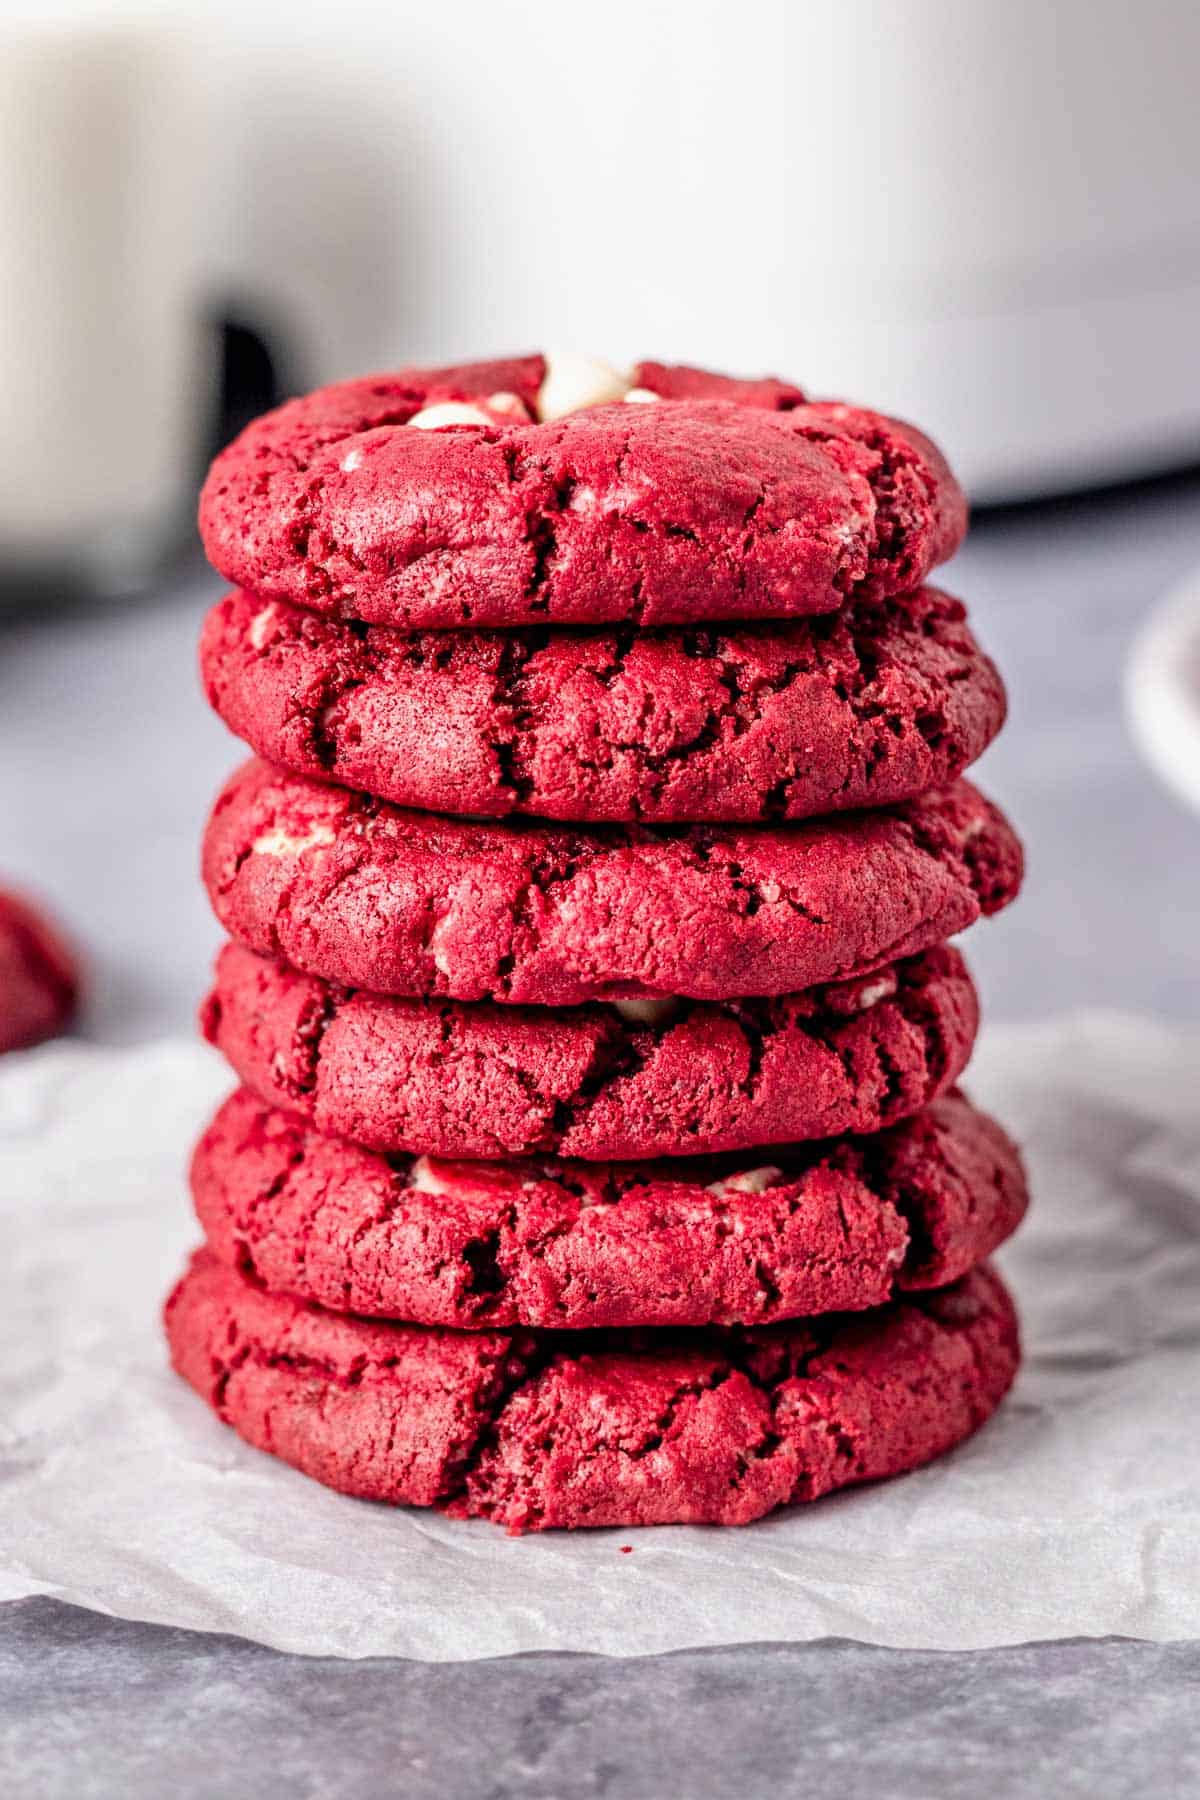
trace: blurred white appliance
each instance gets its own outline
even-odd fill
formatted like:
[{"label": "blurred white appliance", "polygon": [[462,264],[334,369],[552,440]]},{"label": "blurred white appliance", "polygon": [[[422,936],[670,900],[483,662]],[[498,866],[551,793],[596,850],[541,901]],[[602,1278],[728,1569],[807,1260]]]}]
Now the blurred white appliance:
[{"label": "blurred white appliance", "polygon": [[46,5],[0,10],[0,551],[6,578],[33,572],[79,578],[90,588],[120,592],[142,585],[190,497],[204,420],[197,282],[197,185],[202,166],[188,128],[195,88],[180,38],[145,19],[121,24]]},{"label": "blurred white appliance", "polygon": [[1148,763],[1178,798],[1200,812],[1200,572],[1197,568],[1161,602],[1141,628],[1127,666],[1125,684],[1126,709],[1133,736]]},{"label": "blurred white appliance", "polygon": [[1186,0],[804,0],[614,0],[572,6],[468,0],[444,7],[209,0],[204,66],[223,116],[210,153],[224,173],[215,276],[283,326],[313,380],[404,360],[554,343],[618,358],[650,353],[781,374],[919,417],[945,442],[978,499],[1011,498],[1145,472],[1200,455],[1200,6]]}]

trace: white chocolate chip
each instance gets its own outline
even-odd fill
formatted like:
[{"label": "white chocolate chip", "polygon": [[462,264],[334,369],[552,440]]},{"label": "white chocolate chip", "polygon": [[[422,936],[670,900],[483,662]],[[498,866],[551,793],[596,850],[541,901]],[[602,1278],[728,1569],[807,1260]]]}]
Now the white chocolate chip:
[{"label": "white chocolate chip", "polygon": [[761,1194],[782,1176],[783,1172],[778,1166],[764,1165],[723,1178],[707,1186],[707,1191],[721,1198],[730,1193]]},{"label": "white chocolate chip", "polygon": [[455,960],[453,952],[453,940],[456,929],[456,918],[452,908],[439,918],[428,938],[427,946],[435,967],[449,980],[455,970]]},{"label": "white chocolate chip", "polygon": [[331,846],[335,841],[335,832],[327,825],[314,823],[306,834],[298,837],[276,827],[256,838],[251,847],[254,853],[276,856],[297,856],[311,848]]},{"label": "white chocolate chip", "polygon": [[569,352],[557,352],[546,355],[546,372],[538,394],[537,415],[540,421],[550,421],[579,410],[622,400],[631,388],[630,377],[603,361]]},{"label": "white chocolate chip", "polygon": [[361,449],[353,448],[341,462],[339,466],[343,472],[351,473],[359,468],[363,459]]},{"label": "white chocolate chip", "polygon": [[656,1025],[671,1017],[678,1008],[679,1000],[673,996],[658,998],[642,998],[615,1000],[611,1004],[614,1010],[627,1022],[637,1024]]},{"label": "white chocolate chip", "polygon": [[884,999],[892,996],[896,988],[895,976],[889,971],[866,983],[858,992],[857,1003],[859,1011],[866,1011]]},{"label": "white chocolate chip", "polygon": [[485,403],[489,412],[513,417],[526,422],[529,418],[529,413],[524,403],[517,394],[507,391],[499,391],[488,396]]},{"label": "white chocolate chip", "polygon": [[249,628],[248,635],[252,647],[257,651],[262,651],[274,625],[276,617],[274,605],[268,605],[255,616]]},{"label": "white chocolate chip", "polygon": [[779,901],[782,896],[782,889],[778,883],[771,878],[758,883],[758,892],[761,899],[770,905]]},{"label": "white chocolate chip", "polygon": [[646,388],[634,387],[625,393],[623,397],[625,404],[649,404],[659,402],[662,397],[653,391]]},{"label": "white chocolate chip", "polygon": [[412,416],[408,421],[408,427],[426,430],[434,430],[458,425],[488,426],[494,423],[493,419],[478,407],[465,402],[443,402],[426,407]]},{"label": "white chocolate chip", "polygon": [[412,1164],[409,1171],[409,1187],[421,1193],[437,1195],[452,1193],[454,1186],[441,1175],[432,1159],[427,1156],[419,1156]]}]

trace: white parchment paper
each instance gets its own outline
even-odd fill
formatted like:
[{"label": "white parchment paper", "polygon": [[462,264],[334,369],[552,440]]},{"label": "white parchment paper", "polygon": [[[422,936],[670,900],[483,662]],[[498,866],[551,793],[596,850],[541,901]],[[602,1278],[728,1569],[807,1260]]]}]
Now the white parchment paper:
[{"label": "white parchment paper", "polygon": [[46,1593],[125,1617],[239,1634],[296,1652],[454,1659],[549,1648],[636,1654],[739,1641],[842,1635],[887,1645],[958,1649],[1080,1634],[1200,1637],[1200,1035],[1115,1016],[1093,1015],[1038,1026],[990,1030],[972,1069],[971,1090],[1025,1140],[1035,1185],[1034,1213],[1001,1262],[1022,1303],[1029,1361],[1012,1400],[981,1436],[932,1468],[737,1531],[686,1528],[506,1538],[493,1527],[344,1500],[241,1444],[167,1368],[158,1319],[160,1301],[195,1236],[182,1174],[189,1142],[228,1084],[228,1074],[202,1046],[176,1042],[124,1053],[58,1045],[0,1064],[0,1599]]}]

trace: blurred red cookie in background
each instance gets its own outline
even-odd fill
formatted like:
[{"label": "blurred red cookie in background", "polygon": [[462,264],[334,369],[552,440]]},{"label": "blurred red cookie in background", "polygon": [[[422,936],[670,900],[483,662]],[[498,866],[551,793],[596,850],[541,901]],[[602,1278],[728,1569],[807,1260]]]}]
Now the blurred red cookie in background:
[{"label": "blurred red cookie in background", "polygon": [[28,1047],[60,1033],[72,1019],[78,1003],[79,975],[76,959],[57,931],[39,910],[12,892],[0,888],[0,1052]]}]

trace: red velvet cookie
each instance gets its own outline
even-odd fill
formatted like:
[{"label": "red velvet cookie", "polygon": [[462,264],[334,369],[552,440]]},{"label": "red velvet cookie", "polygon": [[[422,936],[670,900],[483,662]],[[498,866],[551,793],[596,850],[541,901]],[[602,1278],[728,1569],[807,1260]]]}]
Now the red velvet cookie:
[{"label": "red velvet cookie", "polygon": [[1002,815],[965,781],[896,810],[770,827],[711,825],[661,831],[640,827],[570,827],[518,821],[480,823],[398,809],[350,791],[250,763],[234,776],[216,802],[204,841],[203,874],[217,916],[239,942],[312,973],[383,993],[567,1007],[598,998],[683,995],[704,1000],[787,993],[868,970],[942,941],[1009,902],[1021,881],[1021,847]]},{"label": "red velvet cookie", "polygon": [[652,633],[632,629],[410,632],[319,618],[307,610],[236,591],[211,611],[202,637],[201,666],[207,697],[232,730],[264,757],[295,772],[332,779],[402,805],[488,816],[522,813],[579,821],[776,820],[893,803],[945,786],[980,754],[1003,724],[1006,702],[1000,675],[972,638],[961,603],[930,588],[882,602],[857,602],[821,619]]},{"label": "red velvet cookie", "polygon": [[839,403],[791,404],[793,391],[641,365],[640,405],[621,398],[625,383],[601,380],[591,391],[564,392],[561,370],[536,357],[444,369],[411,369],[327,387],[259,418],[216,459],[202,494],[199,524],[209,558],[227,578],[268,598],[291,601],[325,614],[411,628],[627,621],[646,626],[724,618],[780,617],[833,611],[849,596],[908,592],[957,548],[966,527],[964,498],[936,447],[909,425]]},{"label": "red velvet cookie", "polygon": [[592,1161],[700,1154],[880,1129],[914,1113],[952,1085],[966,1065],[977,1026],[977,999],[960,955],[946,945],[853,982],[774,999],[707,1004],[684,1002],[657,1024],[634,1023],[606,1004],[560,1010],[398,999],[344,989],[229,944],[217,960],[216,984],[203,1012],[203,1030],[260,1098],[303,1115],[319,1129],[373,1148],[454,1157],[507,1157],[548,1152]]},{"label": "red velvet cookie", "polygon": [[[635,394],[674,400],[720,400],[766,410],[788,411],[806,402],[808,398],[800,388],[774,377],[754,378],[734,377],[687,365],[671,365],[656,361],[643,361],[635,366],[631,374]],[[539,410],[535,398],[531,411],[536,416]]]},{"label": "red velvet cookie", "polygon": [[0,891],[0,1052],[28,1047],[61,1033],[75,1013],[78,997],[78,970],[72,953],[42,913],[14,894]]},{"label": "red velvet cookie", "polygon": [[211,1249],[261,1287],[352,1313],[450,1327],[608,1328],[750,1324],[883,1305],[897,1292],[947,1286],[982,1261],[1018,1226],[1028,1200],[1018,1151],[996,1123],[955,1092],[886,1133],[835,1142],[718,1159],[607,1165],[537,1161],[498,1163],[388,1157],[322,1134],[243,1089],[225,1103],[197,1145],[192,1165],[194,1205]]},{"label": "red velvet cookie", "polygon": [[202,1250],[167,1301],[165,1319],[174,1367],[240,1436],[334,1489],[363,1498],[489,1518],[514,1533],[546,1528],[674,1523],[741,1524],[851,1484],[905,1472],[949,1450],[986,1422],[1014,1380],[1019,1360],[1018,1326],[1011,1300],[995,1273],[981,1268],[958,1285],[873,1312],[733,1333],[589,1334],[459,1332],[346,1318],[260,1291]]}]

